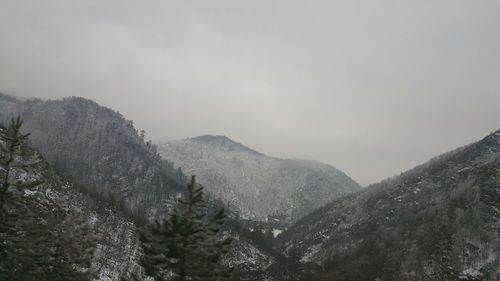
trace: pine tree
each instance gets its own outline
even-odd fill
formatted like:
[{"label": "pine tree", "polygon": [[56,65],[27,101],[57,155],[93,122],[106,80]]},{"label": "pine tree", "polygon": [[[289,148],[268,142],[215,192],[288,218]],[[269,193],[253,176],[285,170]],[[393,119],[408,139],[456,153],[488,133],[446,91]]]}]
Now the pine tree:
[{"label": "pine tree", "polygon": [[[0,280],[14,280],[22,278],[28,274],[30,270],[27,265],[33,266],[33,261],[44,262],[42,255],[34,245],[42,241],[38,235],[45,225],[39,224],[35,214],[38,210],[33,210],[23,194],[25,189],[35,187],[41,183],[39,175],[35,171],[42,162],[41,157],[28,147],[27,143],[29,134],[22,134],[20,130],[23,123],[19,117],[16,119],[12,119],[10,125],[6,128],[0,128]],[[31,268],[32,274],[36,276],[37,272]],[[33,236],[28,241],[27,236]]]},{"label": "pine tree", "polygon": [[93,247],[93,237],[88,234],[92,231],[80,217],[70,214],[57,203],[39,191],[43,182],[42,179],[47,179],[48,175],[45,163],[39,153],[30,147],[28,138],[29,134],[21,134],[22,119],[12,119],[9,127],[0,129],[0,280],[19,280],[28,281],[89,280],[90,273],[75,270],[75,265],[82,269],[88,265]]},{"label": "pine tree", "polygon": [[41,281],[45,280],[56,281],[74,280],[79,281],[89,281],[92,273],[87,270],[94,247],[93,236],[88,234],[91,230],[85,222],[76,215],[68,214],[56,204],[33,200],[27,200],[20,206],[10,213],[3,241],[0,263],[0,280],[6,280]]},{"label": "pine tree", "polygon": [[51,269],[47,274],[51,276],[48,280],[56,281],[71,280],[86,280],[92,276],[92,272],[87,271],[83,272],[76,271],[72,268],[77,265],[81,268],[90,268],[92,257],[95,249],[96,237],[92,234],[96,231],[86,222],[84,218],[76,214],[60,209],[53,211],[48,222],[54,227],[48,232],[49,244],[50,246],[45,253],[50,253]]},{"label": "pine tree", "polygon": [[141,231],[141,239],[144,255],[141,261],[148,275],[153,276],[157,281],[168,280],[184,281],[189,280],[198,281],[210,281],[229,280],[232,270],[224,267],[221,263],[222,255],[228,252],[231,239],[227,237],[222,237],[221,230],[226,219],[225,210],[222,209],[208,218],[208,210],[203,197],[203,187],[195,182],[194,175],[187,187],[187,195],[180,199],[178,205],[169,218],[154,222]]},{"label": "pine tree", "polygon": [[23,189],[35,187],[42,182],[35,177],[31,176],[34,172],[43,162],[40,156],[27,146],[29,134],[22,134],[20,130],[23,123],[19,116],[17,119],[12,119],[10,125],[6,128],[0,128],[0,224],[3,224],[6,213],[5,206],[9,203],[15,205],[17,200],[21,197],[14,195],[23,191]]},{"label": "pine tree", "polygon": [[33,187],[41,183],[32,171],[42,162],[40,157],[26,146],[29,134],[22,134],[20,130],[23,123],[19,117],[16,119],[12,119],[8,127],[0,127],[0,272],[0,277],[2,277],[1,272],[5,272],[8,267],[10,271],[15,270],[14,261],[7,258],[8,250],[16,239],[23,235],[18,227],[20,219],[27,219],[27,216],[21,217],[20,209],[26,210],[22,194],[25,188]]}]

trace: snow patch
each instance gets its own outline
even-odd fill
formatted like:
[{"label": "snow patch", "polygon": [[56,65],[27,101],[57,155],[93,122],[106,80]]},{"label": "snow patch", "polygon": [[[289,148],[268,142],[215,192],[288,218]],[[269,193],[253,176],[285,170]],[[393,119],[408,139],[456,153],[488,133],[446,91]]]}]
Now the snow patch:
[{"label": "snow patch", "polygon": [[279,229],[278,229],[273,229],[272,231],[274,239],[275,238],[284,231]]}]

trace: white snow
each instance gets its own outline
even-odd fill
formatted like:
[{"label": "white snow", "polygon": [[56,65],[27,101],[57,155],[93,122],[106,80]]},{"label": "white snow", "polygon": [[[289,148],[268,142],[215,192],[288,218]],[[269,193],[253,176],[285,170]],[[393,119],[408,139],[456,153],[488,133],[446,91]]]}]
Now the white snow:
[{"label": "white snow", "polygon": [[[304,202],[313,207],[318,207],[339,196],[341,192],[355,190],[355,183],[333,167],[316,162],[303,160],[279,159],[260,154],[220,136],[204,136],[202,140],[190,139],[166,142],[158,145],[158,151],[166,159],[175,163],[176,167],[181,167],[186,174],[195,174],[199,182],[215,197],[231,203],[231,207],[239,211],[241,217],[260,221],[264,221],[270,216],[277,214],[284,214],[287,221],[298,215],[293,212],[300,212],[299,216],[303,216],[301,208],[305,207]],[[323,184],[325,178],[330,184]],[[314,192],[308,189],[314,185]],[[314,181],[318,178],[323,180]]]}]

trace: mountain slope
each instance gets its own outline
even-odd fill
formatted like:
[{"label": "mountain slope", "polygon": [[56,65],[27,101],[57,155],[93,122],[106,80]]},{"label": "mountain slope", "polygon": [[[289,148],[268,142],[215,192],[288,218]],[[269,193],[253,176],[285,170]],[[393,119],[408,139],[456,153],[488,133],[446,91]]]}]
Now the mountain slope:
[{"label": "mountain slope", "polygon": [[303,219],[280,236],[280,249],[300,262],[319,265],[323,269],[322,278],[316,275],[317,280],[402,280],[498,280],[500,276],[500,130],[475,143],[440,156],[399,176],[368,187],[362,191],[334,201]]},{"label": "mountain slope", "polygon": [[[74,184],[49,168],[41,171],[36,174],[43,183],[35,188],[26,191],[24,195],[27,201],[36,206],[35,216],[42,218],[43,215],[51,217],[55,209],[63,210],[73,217],[77,217],[92,228],[90,235],[94,237],[95,245],[91,260],[91,265],[80,270],[94,274],[93,280],[106,281],[118,281],[125,277],[133,275],[137,276],[143,280],[153,280],[145,277],[144,270],[139,262],[142,252],[137,231],[139,229],[138,218],[131,213],[120,209],[118,203],[93,192],[89,193],[84,187]],[[232,221],[226,228],[225,234],[233,237],[234,241],[229,252],[224,258],[224,262],[235,269],[236,276],[245,276],[245,280],[262,280],[253,276],[264,271],[275,262],[274,257],[246,237],[243,232],[239,231],[240,226],[237,221]],[[50,231],[59,232],[64,227],[63,222],[57,222]],[[33,268],[39,264],[25,265]],[[22,177],[30,177],[28,174]],[[34,245],[38,248],[42,245]],[[244,280],[238,278],[232,280]]]},{"label": "mountain slope", "polygon": [[361,188],[356,182],[340,171],[328,165],[312,161],[292,159],[281,159],[270,157],[250,149],[223,136],[216,136],[206,135],[194,138],[167,142],[159,144],[159,151],[162,156],[171,160],[186,172],[196,174],[200,183],[204,185],[209,192],[231,204],[232,208],[239,210],[242,217],[264,221],[271,217],[285,223],[293,222],[333,199]]},{"label": "mountain slope", "polygon": [[2,185],[0,232],[0,280],[88,280],[93,277],[103,280],[119,280],[121,275],[134,272],[140,275],[142,270],[138,263],[139,247],[131,217],[117,210],[117,204],[111,204],[103,198],[85,192],[87,190],[58,175],[44,160],[41,155],[13,130],[8,131],[8,139],[5,134],[5,128],[0,127],[2,134],[0,154],[1,161],[0,170]]},{"label": "mountain slope", "polygon": [[51,100],[45,101],[37,99],[21,101],[7,95],[0,95],[0,120],[6,120],[15,116],[20,115],[25,122],[24,131],[32,133],[30,137],[34,145],[44,156],[51,163],[62,173],[73,178],[75,182],[91,188],[96,192],[125,199],[128,207],[138,211],[146,210],[150,216],[167,211],[175,201],[175,195],[184,190],[183,177],[174,170],[172,163],[162,160],[156,151],[155,147],[145,140],[133,126],[132,121],[127,120],[119,113],[86,99],[73,97],[60,100]]},{"label": "mountain slope", "polygon": [[[97,247],[90,270],[98,275],[96,280],[117,281],[131,272],[141,273],[142,269],[138,262],[141,251],[136,233],[137,220],[143,220],[145,215],[151,217],[165,215],[176,202],[176,197],[185,190],[185,177],[178,170],[174,170],[172,163],[162,159],[156,152],[155,147],[141,136],[133,126],[131,121],[126,120],[120,114],[86,99],[77,98],[43,101],[38,99],[22,101],[13,97],[0,94],[0,123],[19,114],[24,120],[23,132],[31,133],[31,139],[34,146],[41,150],[52,168],[46,172],[45,184],[29,195],[35,197],[35,202],[55,201],[60,208],[73,211],[84,217],[88,223],[94,226],[98,237]],[[259,280],[250,278],[257,272],[261,272],[274,263],[274,257],[245,236],[238,221],[234,221],[227,229],[227,234],[232,236],[235,240],[233,247],[225,259],[226,264],[235,266],[236,272],[239,276],[248,276],[247,280]],[[64,177],[58,176],[59,171]]]}]

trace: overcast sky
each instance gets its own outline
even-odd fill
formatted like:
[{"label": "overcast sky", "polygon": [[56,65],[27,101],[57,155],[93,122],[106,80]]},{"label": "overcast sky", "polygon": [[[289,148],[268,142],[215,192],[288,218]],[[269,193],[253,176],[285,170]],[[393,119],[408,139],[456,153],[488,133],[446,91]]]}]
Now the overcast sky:
[{"label": "overcast sky", "polygon": [[25,97],[58,98],[68,96],[84,96],[119,111],[155,141],[190,137],[203,134],[222,134],[270,156],[319,159],[341,169],[363,185],[397,174],[443,152],[479,139],[494,130],[500,129],[500,1],[440,0],[388,1],[254,1],[200,1],[50,0],[0,0],[0,92]]}]

